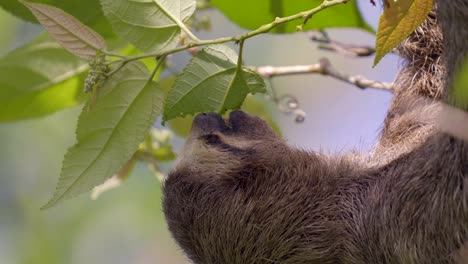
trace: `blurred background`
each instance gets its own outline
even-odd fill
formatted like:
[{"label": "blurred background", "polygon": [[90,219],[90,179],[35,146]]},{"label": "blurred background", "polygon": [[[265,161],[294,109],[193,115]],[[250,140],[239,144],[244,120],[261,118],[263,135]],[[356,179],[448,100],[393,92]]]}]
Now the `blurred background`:
[{"label": "blurred background", "polygon": [[[120,188],[104,193],[98,200],[92,201],[87,194],[67,201],[45,211],[38,210],[52,195],[60,172],[62,159],[68,147],[74,143],[76,119],[82,107],[76,107],[38,119],[0,124],[0,264],[77,264],[88,263],[111,264],[188,263],[169,235],[161,210],[161,185],[143,163],[138,165],[131,176]],[[267,102],[267,107],[278,123],[284,137],[291,145],[305,149],[333,154],[346,152],[351,150],[368,151],[376,141],[387,108],[392,97],[389,92],[371,89],[361,90],[351,85],[321,75],[298,75],[274,78],[271,82],[278,95],[290,94],[296,97],[307,116],[302,124],[294,123],[294,116],[282,114],[272,102]],[[248,66],[280,66],[316,63],[322,57],[327,57],[339,71],[353,75],[363,75],[370,79],[392,82],[397,68],[397,58],[389,54],[376,68],[372,68],[373,57],[355,58],[318,50],[303,32],[286,35],[260,35],[246,42],[244,59]],[[24,23],[0,9],[0,56],[33,38],[42,31],[38,25]],[[244,31],[230,22],[217,10],[207,10],[202,12],[211,18],[212,30],[208,32],[198,32],[199,38],[204,39],[233,35]],[[346,43],[370,46],[374,46],[374,36],[364,31],[345,29],[327,30],[332,39]],[[368,23],[376,28],[381,8],[370,5],[368,0],[359,0],[359,4]],[[172,57],[175,71],[181,70],[190,57],[186,53]],[[174,138],[175,147],[180,149],[182,139]],[[164,168],[170,168],[170,164],[165,164]]]}]

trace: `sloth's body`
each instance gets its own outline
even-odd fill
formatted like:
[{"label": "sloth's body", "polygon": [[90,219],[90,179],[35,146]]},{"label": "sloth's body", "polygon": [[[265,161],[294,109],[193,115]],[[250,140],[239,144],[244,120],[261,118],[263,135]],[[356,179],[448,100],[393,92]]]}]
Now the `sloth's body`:
[{"label": "sloth's body", "polygon": [[[436,99],[446,96],[446,85],[440,80],[445,74],[445,66],[440,62],[442,39],[430,38],[439,42],[435,47],[423,48],[422,34],[413,34],[400,50],[401,55],[410,59],[410,63],[402,72],[396,82],[397,88],[392,106],[389,111],[380,143],[372,155],[365,157],[332,157],[291,148],[271,130],[263,120],[238,111],[231,113],[228,124],[216,114],[201,114],[195,120],[181,159],[164,184],[164,210],[170,230],[178,243],[193,262],[199,264],[238,263],[242,264],[271,263],[454,263],[455,254],[468,239],[468,144],[434,128],[430,116],[437,115],[437,107],[419,99],[420,95]],[[422,27],[430,27],[440,37],[434,15]],[[430,79],[409,79],[410,74],[417,76]],[[418,65],[418,56],[426,59],[422,65]],[[450,2],[468,6],[464,0]]]},{"label": "sloth's body", "polygon": [[232,127],[227,129],[222,118],[214,114],[200,115],[195,119],[191,136],[181,161],[166,181],[164,206],[169,227],[178,243],[195,263],[211,264],[222,263],[449,263],[455,252],[468,237],[468,146],[445,134],[434,134],[420,147],[383,166],[366,168],[363,162],[347,158],[327,157],[290,148],[269,129],[264,121],[241,112],[232,112],[230,120]]}]

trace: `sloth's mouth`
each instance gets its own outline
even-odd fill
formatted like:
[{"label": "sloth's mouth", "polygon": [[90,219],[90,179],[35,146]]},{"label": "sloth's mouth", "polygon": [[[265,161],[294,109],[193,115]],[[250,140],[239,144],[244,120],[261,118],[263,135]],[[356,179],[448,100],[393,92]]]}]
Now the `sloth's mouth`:
[{"label": "sloth's mouth", "polygon": [[224,122],[225,126],[229,128],[230,127],[231,127],[230,119],[224,119]]}]

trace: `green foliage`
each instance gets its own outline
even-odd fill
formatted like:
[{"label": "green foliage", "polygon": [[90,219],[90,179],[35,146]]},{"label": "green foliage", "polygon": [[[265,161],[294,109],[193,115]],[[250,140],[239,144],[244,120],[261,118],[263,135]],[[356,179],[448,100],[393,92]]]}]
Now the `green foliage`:
[{"label": "green foliage", "polygon": [[134,62],[128,64],[114,75],[111,81],[107,82],[100,90],[97,100],[88,104],[83,110],[79,118],[76,132],[77,138],[77,143],[69,149],[65,157],[60,178],[56,191],[51,199],[44,208],[50,207],[62,200],[90,190],[120,170],[125,163],[131,158],[158,115],[160,115],[162,102],[162,92],[155,83],[149,80],[150,76],[144,64],[140,62]]},{"label": "green foliage", "polygon": [[[231,20],[240,26],[249,29],[256,29],[263,25],[272,21],[277,17],[283,17],[292,15],[302,11],[311,9],[320,5],[324,1],[320,0],[297,0],[293,1],[281,0],[255,0],[257,1],[245,0],[232,1],[230,0],[211,0],[212,4],[219,9]],[[369,31],[373,31],[370,27],[363,19],[358,9],[356,1],[350,1],[349,3],[331,8],[314,15],[312,19],[302,28],[303,30],[316,29],[320,29],[332,27],[355,27],[362,28]],[[304,21],[297,21],[285,24],[275,27],[271,32],[278,33],[289,33],[297,31],[297,26],[301,25]]]},{"label": "green foliage", "polygon": [[121,37],[134,45],[141,50],[148,52],[165,50],[174,48],[178,43],[181,30],[180,25],[190,17],[195,10],[195,1],[191,0],[152,0],[140,1],[118,0],[101,0],[104,13],[112,25],[115,32]]},{"label": "green foliage", "polygon": [[374,66],[388,53],[396,47],[414,31],[419,25],[423,23],[429,13],[432,9],[433,4],[433,0],[400,0],[398,1],[387,1],[384,12],[381,16],[376,38],[376,53],[374,62]]},{"label": "green foliage", "polygon": [[163,122],[187,114],[205,111],[223,113],[230,109],[239,109],[248,93],[252,93],[265,92],[265,85],[262,78],[257,74],[237,66],[238,55],[230,48],[224,45],[213,45],[205,48],[201,51],[192,59],[183,72],[176,80],[174,86],[167,96],[166,102],[164,110]]},{"label": "green foliage", "polygon": [[11,52],[0,59],[0,122],[12,121],[29,118],[38,117],[66,108],[79,104],[84,98],[81,91],[83,88],[83,81],[88,67],[85,61],[80,60],[66,51],[58,44],[45,35],[41,36],[29,43]]}]

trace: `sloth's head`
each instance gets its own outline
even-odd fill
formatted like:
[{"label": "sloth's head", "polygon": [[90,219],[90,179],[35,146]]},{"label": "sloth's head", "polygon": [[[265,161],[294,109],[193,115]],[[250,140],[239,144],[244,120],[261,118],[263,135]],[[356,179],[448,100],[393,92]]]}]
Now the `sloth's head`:
[{"label": "sloth's head", "polygon": [[194,119],[191,131],[177,165],[175,169],[189,169],[193,172],[209,172],[212,176],[221,175],[225,175],[227,171],[236,169],[242,166],[247,162],[272,155],[273,150],[276,154],[281,149],[286,147],[283,142],[274,132],[265,121],[257,117],[249,115],[239,110],[230,113],[229,119],[224,120],[220,115],[213,113],[204,113],[200,114]]}]

